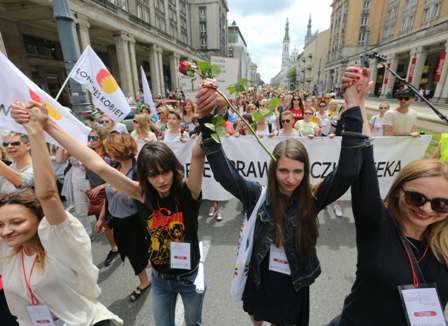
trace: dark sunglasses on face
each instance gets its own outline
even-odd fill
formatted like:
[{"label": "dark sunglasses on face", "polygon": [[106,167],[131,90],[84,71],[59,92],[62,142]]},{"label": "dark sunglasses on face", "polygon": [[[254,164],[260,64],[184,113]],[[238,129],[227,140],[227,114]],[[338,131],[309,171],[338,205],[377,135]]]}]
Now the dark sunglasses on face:
[{"label": "dark sunglasses on face", "polygon": [[88,136],[88,141],[97,141],[98,140],[98,136]]},{"label": "dark sunglasses on face", "polygon": [[388,107],[380,106],[379,109],[388,109]]},{"label": "dark sunglasses on face", "polygon": [[303,113],[306,115],[312,115],[314,113],[308,112]]},{"label": "dark sunglasses on face", "polygon": [[401,97],[400,96],[399,101],[405,100],[403,101],[407,101],[411,98],[409,97]]},{"label": "dark sunglasses on face", "polygon": [[105,120],[101,120],[100,123],[103,124],[109,123],[111,121]]},{"label": "dark sunglasses on face", "polygon": [[408,191],[402,188],[404,195],[405,200],[408,205],[416,207],[420,207],[426,204],[426,202],[431,202],[431,207],[434,212],[441,213],[448,213],[448,198],[435,198],[429,199],[424,195],[418,192],[412,191]]},{"label": "dark sunglasses on face", "polygon": [[289,123],[292,121],[289,119],[285,119],[280,121],[283,123]]},{"label": "dark sunglasses on face", "polygon": [[131,121],[135,124],[137,124],[139,122],[135,120]]},{"label": "dark sunglasses on face", "polygon": [[4,148],[8,147],[10,145],[15,147],[20,145],[21,143],[21,141],[14,141],[12,142],[3,142],[3,144],[2,144]]}]

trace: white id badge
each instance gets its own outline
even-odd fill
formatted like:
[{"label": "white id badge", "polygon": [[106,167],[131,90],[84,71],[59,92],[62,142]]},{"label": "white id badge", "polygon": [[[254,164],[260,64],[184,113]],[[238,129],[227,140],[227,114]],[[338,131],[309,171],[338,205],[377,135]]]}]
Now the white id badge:
[{"label": "white id badge", "polygon": [[191,247],[190,243],[179,242],[175,242],[171,241],[170,244],[170,267],[173,269],[180,269],[191,270]]},{"label": "white id badge", "polygon": [[28,313],[33,325],[34,326],[56,326],[56,325],[53,318],[51,313],[47,305],[28,305],[27,308]]},{"label": "white id badge", "polygon": [[447,326],[435,284],[425,284],[418,288],[414,288],[412,285],[408,286],[400,286],[399,289],[401,297],[403,301],[404,307],[406,314],[408,325],[413,326],[424,326],[428,325],[435,326]]},{"label": "white id badge", "polygon": [[272,271],[277,272],[288,275],[291,275],[291,273],[288,261],[283,247],[278,248],[273,243],[270,248],[269,266],[269,270]]}]

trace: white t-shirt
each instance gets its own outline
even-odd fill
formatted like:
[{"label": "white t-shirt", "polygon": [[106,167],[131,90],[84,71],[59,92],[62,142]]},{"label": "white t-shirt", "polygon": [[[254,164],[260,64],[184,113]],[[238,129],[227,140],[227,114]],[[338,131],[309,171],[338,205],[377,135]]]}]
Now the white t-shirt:
[{"label": "white t-shirt", "polygon": [[384,134],[383,129],[384,120],[384,117],[382,118],[377,115],[376,115],[371,118],[370,123],[372,126],[372,136],[376,137],[385,135]]},{"label": "white t-shirt", "polygon": [[181,133],[180,131],[176,133],[172,133],[167,129],[164,134],[164,136],[163,141],[170,142],[178,141],[190,139],[187,133],[185,132]]},{"label": "white t-shirt", "polygon": [[384,125],[391,126],[393,131],[394,135],[399,136],[409,136],[412,130],[416,125],[417,118],[417,114],[415,110],[409,109],[407,113],[402,113],[394,109],[389,111],[385,113],[384,120]]},{"label": "white t-shirt", "polygon": [[21,174],[22,182],[21,187],[17,188],[3,176],[0,176],[0,195],[8,195],[16,193],[20,193],[33,187],[34,186],[34,182],[33,169],[31,165],[25,167],[21,169],[17,169],[15,162],[13,162],[9,167]]},{"label": "white t-shirt", "polygon": [[278,135],[279,136],[295,137],[299,137],[300,135],[299,131],[295,129],[291,129],[289,132],[285,132],[285,131],[283,128],[279,130]]},{"label": "white t-shirt", "polygon": [[113,130],[114,131],[118,131],[116,132],[128,134],[128,131],[126,125],[120,122],[116,122],[114,127]]},{"label": "white t-shirt", "polygon": [[[30,283],[32,291],[41,304],[47,304],[52,314],[70,326],[90,326],[99,321],[109,319],[113,321],[115,325],[122,325],[123,321],[98,301],[101,291],[97,283],[99,271],[92,261],[91,244],[90,239],[81,223],[73,216],[67,212],[67,219],[59,225],[50,225],[44,217],[38,226],[38,235],[46,253],[43,270],[36,266],[33,271]],[[22,253],[13,254],[13,249],[7,246],[4,240],[0,240],[0,273],[3,277],[4,290],[7,302],[12,314],[18,317],[19,326],[33,326],[25,307],[32,303],[25,283],[22,268]],[[30,269],[35,256],[23,256],[27,267],[25,273],[29,279]]]},{"label": "white t-shirt", "polygon": [[158,141],[156,136],[152,131],[148,131],[148,133],[144,139],[140,138],[138,132],[135,130],[134,129],[131,133],[131,137],[136,141],[138,149],[138,151],[139,153],[141,149],[146,143],[150,143]]}]

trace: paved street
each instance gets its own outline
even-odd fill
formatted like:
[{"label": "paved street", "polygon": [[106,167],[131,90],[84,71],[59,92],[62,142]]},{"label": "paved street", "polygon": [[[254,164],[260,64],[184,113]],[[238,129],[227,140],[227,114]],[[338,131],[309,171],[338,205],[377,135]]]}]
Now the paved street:
[{"label": "paved street", "polygon": [[[233,302],[229,294],[229,288],[236,250],[236,244],[241,221],[241,206],[235,199],[225,204],[224,213],[224,219],[221,223],[208,219],[207,214],[210,205],[207,201],[203,203],[200,218],[200,238],[204,243],[206,254],[206,261],[205,265],[208,287],[205,298],[203,313],[204,325],[222,326],[251,325],[247,316],[243,311],[240,303]],[[311,326],[323,326],[340,311],[344,298],[354,279],[355,260],[354,233],[354,226],[350,208],[348,203],[343,203],[344,217],[336,218],[333,213],[329,214],[325,211],[320,214],[321,227],[318,254],[321,261],[323,273],[311,288]],[[149,292],[136,303],[130,303],[128,296],[138,283],[128,262],[123,265],[117,260],[108,268],[102,267],[102,262],[108,251],[106,243],[101,236],[93,241],[94,261],[101,267],[100,285],[103,290],[101,301],[122,317],[125,321],[126,326],[154,325],[151,313],[151,300]],[[182,305],[178,303],[177,312],[177,326],[183,325],[182,312]]]}]

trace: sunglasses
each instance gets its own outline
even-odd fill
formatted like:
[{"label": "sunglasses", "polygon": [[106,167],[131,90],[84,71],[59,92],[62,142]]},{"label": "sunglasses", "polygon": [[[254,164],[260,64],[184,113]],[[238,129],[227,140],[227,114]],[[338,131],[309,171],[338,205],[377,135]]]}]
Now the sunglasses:
[{"label": "sunglasses", "polygon": [[314,113],[308,112],[303,113],[306,115],[312,115]]},{"label": "sunglasses", "polygon": [[10,145],[15,147],[21,145],[21,141],[15,141],[11,142],[3,142],[3,144],[2,144],[4,148],[8,147]]},{"label": "sunglasses", "polygon": [[408,205],[416,207],[420,207],[426,204],[426,202],[431,202],[431,207],[434,212],[441,213],[448,213],[448,198],[435,198],[429,199],[424,195],[418,192],[405,190],[402,188],[403,194],[404,192],[404,197],[405,201]]},{"label": "sunglasses", "polygon": [[88,141],[97,141],[98,140],[98,136],[88,136]]},{"label": "sunglasses", "polygon": [[131,121],[135,124],[137,124],[139,122],[135,120]]},{"label": "sunglasses", "polygon": [[105,120],[101,120],[100,123],[103,124],[109,123],[111,121]]},{"label": "sunglasses", "polygon": [[289,123],[292,121],[289,119],[285,119],[280,121],[283,123]]},{"label": "sunglasses", "polygon": [[388,109],[388,107],[384,107],[380,106],[379,109]]},{"label": "sunglasses", "polygon": [[399,101],[405,100],[403,101],[407,101],[411,98],[409,97],[401,97],[397,99],[399,99]]}]

